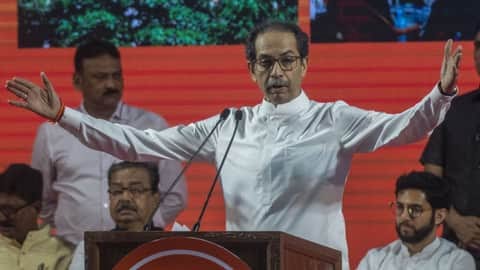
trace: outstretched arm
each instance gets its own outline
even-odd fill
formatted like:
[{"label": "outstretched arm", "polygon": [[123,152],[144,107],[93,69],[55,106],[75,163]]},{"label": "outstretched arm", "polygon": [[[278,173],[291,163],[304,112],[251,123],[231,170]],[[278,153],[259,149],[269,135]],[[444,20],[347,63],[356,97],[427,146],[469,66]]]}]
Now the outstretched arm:
[{"label": "outstretched arm", "polygon": [[[139,130],[127,125],[115,124],[101,119],[97,119],[69,108],[65,108],[46,75],[42,72],[43,88],[25,79],[17,78],[7,81],[7,90],[18,96],[20,100],[8,100],[11,105],[32,111],[43,117],[55,122],[76,137],[85,145],[95,150],[106,152],[122,160],[155,161],[162,159],[186,160],[192,155],[215,124],[219,117],[217,116],[185,126],[177,126],[160,131],[152,130]],[[199,159],[211,161],[215,150],[215,133],[198,155]]]},{"label": "outstretched arm", "polygon": [[341,142],[345,149],[350,149],[355,152],[367,152],[372,151],[384,145],[400,145],[417,141],[423,138],[442,121],[444,116],[450,105],[450,102],[456,93],[456,83],[459,72],[459,66],[462,54],[462,47],[458,46],[455,50],[451,50],[453,45],[452,40],[448,40],[445,45],[442,65],[440,71],[440,81],[432,91],[418,103],[410,108],[400,113],[392,114],[371,111],[367,111],[340,104],[337,106],[336,115],[338,119],[336,122],[341,138]]}]

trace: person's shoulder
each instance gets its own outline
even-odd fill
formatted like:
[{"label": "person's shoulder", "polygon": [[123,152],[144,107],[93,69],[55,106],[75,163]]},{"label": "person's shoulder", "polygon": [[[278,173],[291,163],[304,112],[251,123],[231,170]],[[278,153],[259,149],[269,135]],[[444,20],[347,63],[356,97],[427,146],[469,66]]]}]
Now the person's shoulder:
[{"label": "person's shoulder", "polygon": [[342,100],[329,101],[321,102],[323,101],[310,100],[309,111],[332,111],[337,112],[350,108],[352,108],[352,106],[348,104],[348,103]]},{"label": "person's shoulder", "polygon": [[358,269],[364,270],[365,269],[377,269],[380,263],[384,261],[386,257],[390,256],[393,254],[399,254],[401,247],[400,242],[401,241],[397,240],[390,243],[385,246],[378,247],[370,249],[362,259]]},{"label": "person's shoulder", "polygon": [[448,240],[443,238],[439,238],[441,243],[441,247],[440,249],[442,253],[440,257],[446,259],[454,264],[459,264],[464,266],[465,267],[470,267],[467,269],[475,269],[474,264],[475,266],[475,261],[473,257],[470,253],[465,250],[458,247],[452,242]]},{"label": "person's shoulder", "polygon": [[458,121],[459,117],[461,119],[467,115],[471,114],[473,109],[480,105],[480,88],[475,90],[471,91],[456,97],[452,100],[451,106],[447,113],[445,118],[445,122],[451,124],[452,122],[458,125],[464,125],[466,122]]},{"label": "person's shoulder", "polygon": [[163,119],[160,115],[151,111],[138,107],[123,103],[123,109],[122,107],[123,112],[121,113],[124,113],[129,116],[138,117],[148,117],[159,118]]},{"label": "person's shoulder", "polygon": [[371,249],[369,252],[371,252],[374,254],[380,255],[381,254],[385,255],[390,254],[396,254],[400,252],[401,248],[401,241],[397,239],[397,240],[394,241],[384,246],[379,247]]},{"label": "person's shoulder", "polygon": [[40,244],[44,250],[49,250],[57,252],[64,251],[68,253],[73,253],[73,247],[67,242],[61,238],[57,236],[52,233],[52,229],[50,225],[47,224],[35,231],[31,231],[29,234],[31,240],[36,242]]},{"label": "person's shoulder", "polygon": [[469,91],[454,98],[452,102],[452,106],[458,104],[473,103],[471,102],[476,101],[480,102],[480,89],[475,89],[470,91]]},{"label": "person's shoulder", "polygon": [[154,129],[162,129],[168,127],[167,121],[160,115],[156,113],[137,107],[129,105],[124,103],[122,110],[122,116],[133,126],[140,128],[146,128],[157,127]]},{"label": "person's shoulder", "polygon": [[68,132],[60,126],[57,124],[46,121],[45,121],[38,126],[37,131],[37,136],[42,136],[40,135],[46,136],[47,140],[51,140],[56,141],[58,138],[58,136],[63,136],[67,134],[68,134]]},{"label": "person's shoulder", "polygon": [[466,254],[470,255],[468,252],[463,249],[459,248],[456,244],[446,239],[442,238],[438,238],[440,241],[441,251],[442,249],[445,253],[461,255],[466,255]]}]

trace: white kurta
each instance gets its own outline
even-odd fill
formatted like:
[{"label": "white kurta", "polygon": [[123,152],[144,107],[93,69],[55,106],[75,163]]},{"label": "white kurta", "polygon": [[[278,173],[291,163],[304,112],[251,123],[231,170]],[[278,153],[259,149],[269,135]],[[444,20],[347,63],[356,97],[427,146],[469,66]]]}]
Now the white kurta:
[{"label": "white kurta", "polygon": [[436,238],[433,242],[428,245],[419,253],[410,256],[408,249],[399,239],[384,247],[370,250],[360,263],[357,270],[416,270],[420,269],[431,270],[476,270],[475,262],[472,256],[464,250],[460,249],[446,239]]},{"label": "white kurta", "polygon": [[[283,231],[308,240],[340,250],[343,256],[344,269],[348,269],[348,259],[344,217],[342,213],[342,199],[346,180],[354,153],[372,151],[384,145],[398,145],[416,141],[424,137],[443,119],[452,97],[442,96],[437,87],[413,107],[399,114],[389,114],[359,109],[348,105],[342,101],[331,103],[319,103],[311,100],[303,93],[289,103],[276,106],[266,101],[253,107],[241,107],[244,116],[239,125],[238,132],[221,174],[226,212],[226,229],[232,231]],[[177,126],[161,131],[148,130],[144,131],[95,119],[67,108],[59,124],[91,147],[110,153],[122,159],[139,160],[155,160],[162,158],[185,160],[189,158],[217,121],[217,116],[185,126]],[[199,155],[201,159],[219,164],[236,123],[232,115],[221,124]]]}]

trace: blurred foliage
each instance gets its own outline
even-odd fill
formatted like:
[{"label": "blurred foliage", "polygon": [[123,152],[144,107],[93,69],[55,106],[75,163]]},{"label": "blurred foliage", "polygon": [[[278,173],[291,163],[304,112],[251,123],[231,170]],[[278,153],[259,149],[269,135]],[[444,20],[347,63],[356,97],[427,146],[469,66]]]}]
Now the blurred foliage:
[{"label": "blurred foliage", "polygon": [[68,47],[75,46],[86,38],[100,38],[112,41],[118,46],[169,45],[205,45],[236,44],[243,43],[248,33],[254,25],[267,19],[276,19],[295,22],[297,18],[297,0],[256,1],[252,0],[235,1],[215,0],[112,0],[108,1],[88,0],[40,0],[34,1],[18,0],[19,18],[19,41],[20,47]]}]

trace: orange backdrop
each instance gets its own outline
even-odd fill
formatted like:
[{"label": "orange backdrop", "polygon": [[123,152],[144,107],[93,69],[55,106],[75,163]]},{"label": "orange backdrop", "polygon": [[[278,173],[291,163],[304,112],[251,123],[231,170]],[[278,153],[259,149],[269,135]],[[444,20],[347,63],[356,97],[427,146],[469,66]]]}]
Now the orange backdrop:
[{"label": "orange backdrop", "polygon": [[[121,49],[126,85],[125,98],[126,102],[158,113],[165,117],[171,125],[190,122],[216,114],[226,107],[235,106],[254,105],[261,100],[261,93],[250,80],[246,67],[242,46],[197,46],[193,47],[149,47]],[[430,90],[438,79],[443,44],[435,42],[423,43],[375,43],[315,44],[311,46],[309,71],[303,87],[311,98],[322,101],[344,100],[353,105],[365,108],[391,112],[399,112],[416,102]],[[425,141],[407,146],[382,149],[374,153],[356,155],[346,189],[344,203],[351,262],[354,268],[369,248],[385,244],[396,238],[392,218],[387,203],[393,199],[393,185],[397,176],[408,171],[421,168],[417,160],[423,148]],[[17,6],[14,0],[0,0],[0,79],[4,81],[16,75],[39,81],[39,71],[45,71],[68,106],[77,106],[82,98],[73,89],[71,82],[74,49],[17,49]],[[4,91],[0,91],[0,170],[12,162],[29,162],[36,129],[43,119],[7,105],[5,101],[10,96]],[[204,164],[194,164],[187,174],[189,193],[188,208],[177,219],[191,227],[197,217],[214,173],[214,167]],[[202,230],[223,230],[225,216],[221,190],[218,185],[202,223]],[[462,90],[472,89],[477,86],[472,60],[473,49],[470,43],[464,43],[465,52],[459,85]],[[299,0],[300,25],[309,32],[308,9],[308,0]]]}]

